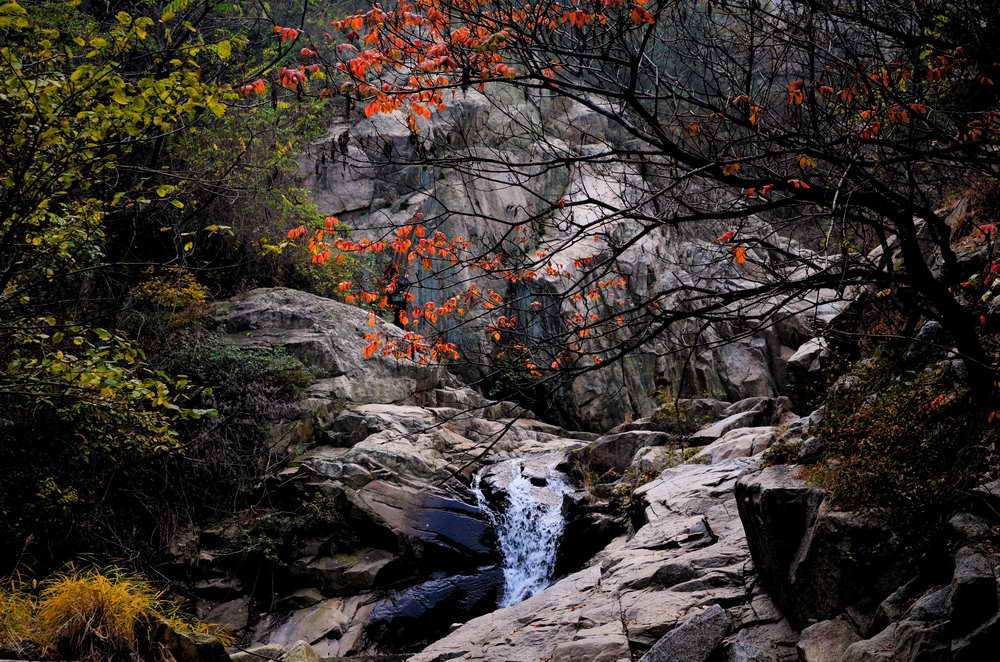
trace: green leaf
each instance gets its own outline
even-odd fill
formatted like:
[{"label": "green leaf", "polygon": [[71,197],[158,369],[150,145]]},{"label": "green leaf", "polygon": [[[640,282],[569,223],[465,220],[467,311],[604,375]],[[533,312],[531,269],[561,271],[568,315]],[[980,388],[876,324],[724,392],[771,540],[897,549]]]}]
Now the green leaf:
[{"label": "green leaf", "polygon": [[205,104],[216,117],[222,117],[226,111],[226,106],[213,97],[209,97],[205,99]]},{"label": "green leaf", "polygon": [[225,40],[220,42],[216,45],[216,50],[217,54],[221,60],[227,60],[231,56],[232,52],[231,42],[229,40]]},{"label": "green leaf", "polygon": [[190,241],[185,244],[183,248],[184,252],[188,252],[192,250],[194,243]]}]

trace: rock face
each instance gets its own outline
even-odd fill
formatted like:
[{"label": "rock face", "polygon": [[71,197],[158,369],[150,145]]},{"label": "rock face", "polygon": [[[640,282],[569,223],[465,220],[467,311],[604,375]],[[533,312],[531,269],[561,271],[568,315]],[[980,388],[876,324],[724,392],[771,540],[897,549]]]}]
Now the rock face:
[{"label": "rock face", "polygon": [[[341,216],[361,233],[379,234],[387,226],[402,226],[420,212],[430,229],[465,238],[485,254],[547,253],[548,265],[569,265],[608,253],[608,245],[632,236],[626,220],[606,220],[607,208],[633,208],[648,176],[642,166],[575,163],[579,156],[627,146],[631,136],[610,134],[607,120],[585,104],[543,94],[524,97],[501,85],[483,91],[469,90],[449,101],[448,108],[419,123],[420,134],[411,133],[402,114],[381,114],[338,122],[303,156],[302,173],[321,213]],[[562,388],[551,398],[552,410],[577,426],[604,431],[627,418],[648,416],[656,407],[656,388],[687,396],[711,396],[733,401],[756,396],[774,397],[787,389],[787,359],[841,310],[839,293],[824,290],[805,304],[789,304],[776,326],[750,337],[730,324],[678,323],[667,336],[635,351],[619,370],[588,372]],[[628,282],[624,295],[635,303],[680,285],[695,285],[718,291],[732,291],[754,286],[756,275],[748,264],[738,269],[721,258],[726,249],[711,240],[720,232],[711,224],[690,231],[664,226],[642,237],[616,258],[614,267]],[[545,344],[567,315],[592,313],[613,317],[619,312],[613,301],[583,304],[566,299],[556,306],[518,311],[518,330],[528,342],[553,357],[559,348]],[[416,306],[457,294],[482,274],[458,267],[445,274],[411,273]],[[483,341],[482,324],[465,321],[443,329],[471,361],[466,373],[479,377],[492,358],[494,349]],[[536,279],[511,284],[499,279],[478,284],[496,289],[509,300],[551,302],[563,285],[541,266]],[[566,161],[566,167],[525,166],[509,173],[493,167],[486,177],[477,177],[472,158],[490,158],[495,163],[536,163]],[[564,241],[579,227],[590,227],[603,241],[568,244]],[[429,153],[462,164],[451,167],[418,164]],[[511,224],[525,220],[525,244],[509,239]],[[783,251],[812,255],[794,240],[782,238]],[[682,354],[672,351],[687,344],[696,337],[704,349]],[[676,297],[661,302],[668,308],[684,308],[685,302]],[[603,347],[613,347],[625,338],[610,333]],[[559,199],[572,204],[553,214],[552,208]]]},{"label": "rock face", "polygon": [[[223,619],[249,643],[290,648],[302,641],[321,657],[346,656],[365,652],[415,649],[446,633],[452,625],[493,610],[501,590],[496,534],[468,488],[471,474],[483,464],[532,453],[555,465],[594,438],[526,417],[526,411],[510,403],[489,401],[441,368],[409,364],[379,357],[363,360],[358,343],[370,329],[366,314],[356,308],[290,289],[255,290],[220,307],[216,314],[221,327],[240,346],[281,347],[300,358],[317,378],[295,408],[303,417],[287,421],[273,433],[287,439],[273,448],[288,461],[277,474],[265,479],[268,508],[257,509],[250,523],[222,524],[178,545],[177,557],[186,557],[196,576],[192,583],[203,614]],[[264,582],[276,593],[274,601],[262,605],[252,588]],[[387,324],[376,327],[390,335],[401,332]]]},{"label": "rock face", "polygon": [[885,597],[905,580],[909,569],[904,562],[899,543],[883,525],[855,514],[834,511],[825,502],[825,493],[797,478],[800,467],[781,465],[768,468],[738,483],[736,492],[740,515],[747,529],[751,550],[762,581],[793,624],[802,628],[815,621],[830,619],[864,599]]},{"label": "rock face", "polygon": [[473,575],[443,577],[439,579],[433,579],[393,594],[379,601],[371,610],[366,627],[366,635],[382,643],[381,648],[411,649],[416,645],[425,645],[445,634],[456,619],[464,616],[489,612],[494,609],[501,594],[502,584],[502,574],[498,568],[493,567]]}]

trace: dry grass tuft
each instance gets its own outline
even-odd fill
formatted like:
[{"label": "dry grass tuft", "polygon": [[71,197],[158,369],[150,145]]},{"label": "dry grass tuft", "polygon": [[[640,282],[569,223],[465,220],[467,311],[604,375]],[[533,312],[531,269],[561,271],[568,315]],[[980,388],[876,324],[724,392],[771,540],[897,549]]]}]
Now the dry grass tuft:
[{"label": "dry grass tuft", "polygon": [[13,579],[0,586],[0,648],[16,653],[21,651],[25,642],[29,640],[31,635],[33,611],[33,603],[29,595],[22,591],[17,582]]},{"label": "dry grass tuft", "polygon": [[14,578],[0,590],[0,647],[18,651],[31,644],[39,646],[45,654],[90,662],[114,660],[159,659],[159,644],[154,641],[163,628],[168,627],[182,634],[205,634],[217,638],[224,644],[232,643],[231,637],[216,626],[194,621],[181,613],[177,604],[165,598],[163,593],[142,577],[114,568],[84,570],[73,569],[50,577],[42,583],[35,599]]}]

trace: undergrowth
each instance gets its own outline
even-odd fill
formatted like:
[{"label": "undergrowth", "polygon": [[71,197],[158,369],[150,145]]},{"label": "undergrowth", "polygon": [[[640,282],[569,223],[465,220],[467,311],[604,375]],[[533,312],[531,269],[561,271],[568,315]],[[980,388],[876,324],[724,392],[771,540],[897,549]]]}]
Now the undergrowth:
[{"label": "undergrowth", "polygon": [[827,442],[826,460],[809,470],[810,478],[830,490],[836,506],[879,516],[905,533],[917,536],[930,534],[934,525],[970,488],[997,474],[997,432],[991,412],[1000,407],[994,397],[976,393],[954,377],[955,363],[945,360],[929,364],[909,356],[884,352],[873,359],[860,362],[847,378],[848,387],[833,389],[826,402],[827,412],[816,434]]}]

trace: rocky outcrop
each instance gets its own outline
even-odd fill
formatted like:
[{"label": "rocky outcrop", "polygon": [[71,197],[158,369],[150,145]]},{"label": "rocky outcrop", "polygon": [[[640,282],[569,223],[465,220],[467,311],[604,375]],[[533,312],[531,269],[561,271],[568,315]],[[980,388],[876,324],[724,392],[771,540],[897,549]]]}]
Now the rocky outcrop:
[{"label": "rocky outcrop", "polygon": [[[280,347],[300,358],[317,380],[300,395],[300,418],[280,424],[285,441],[272,447],[288,459],[276,474],[263,479],[261,508],[177,542],[174,565],[188,569],[201,614],[225,622],[247,643],[288,648],[300,640],[324,657],[418,647],[447,632],[451,625],[493,610],[501,590],[495,532],[469,490],[470,475],[484,464],[522,455],[551,456],[553,464],[594,439],[594,435],[571,432],[528,417],[526,411],[510,403],[489,401],[440,367],[414,365],[377,356],[364,360],[357,344],[371,330],[366,314],[356,308],[291,290],[262,288],[219,307],[216,313],[220,326],[238,346]],[[378,321],[375,329],[391,335],[401,331]],[[262,603],[259,585],[274,595]]]},{"label": "rocky outcrop", "polygon": [[800,479],[801,466],[773,466],[745,475],[737,484],[736,495],[752,555],[762,582],[792,623],[803,629],[797,648],[800,662],[921,662],[929,660],[982,660],[994,658],[1000,635],[1000,571],[990,521],[995,521],[995,503],[990,502],[991,488],[985,485],[971,501],[952,515],[946,535],[924,553],[937,556],[935,561],[918,566],[893,533],[890,525],[856,513],[839,512],[829,505],[825,493]]},{"label": "rocky outcrop", "polygon": [[793,624],[803,628],[813,622],[830,619],[862,601],[884,598],[905,580],[909,569],[904,562],[900,544],[892,532],[883,524],[854,513],[839,512],[827,504],[824,491],[809,485],[799,477],[800,466],[777,465],[741,480],[736,489],[737,501],[741,517],[746,527],[753,557],[762,581]]},{"label": "rocky outcrop", "polygon": [[[592,109],[601,100],[587,99],[589,105],[545,94],[522,94],[498,85],[483,91],[469,90],[449,101],[447,109],[419,122],[419,133],[411,132],[402,113],[360,116],[336,123],[304,154],[302,173],[321,213],[341,216],[361,233],[381,234],[387,226],[402,226],[420,212],[429,226],[451,237],[464,237],[485,254],[546,254],[549,264],[568,265],[608,255],[608,245],[631,237],[630,220],[606,218],[608,209],[638,206],[649,176],[641,164],[579,163],[579,156],[630,145],[631,136],[610,134],[607,119]],[[752,335],[740,324],[719,321],[703,326],[692,321],[675,324],[665,336],[635,351],[617,370],[591,371],[560,387],[547,402],[554,413],[587,428],[606,430],[628,418],[648,416],[656,407],[656,389],[687,396],[710,396],[730,400],[781,394],[787,388],[787,359],[840,311],[841,293],[822,290],[806,301],[786,305],[776,325]],[[711,222],[690,231],[664,225],[640,237],[616,257],[612,268],[628,280],[622,296],[639,305],[656,293],[690,285],[727,292],[755,286],[757,275],[748,264],[738,268],[722,257],[727,249],[711,240],[723,231]],[[522,303],[517,332],[548,357],[562,349],[549,344],[565,318],[576,313],[614,317],[620,311],[613,301],[576,302],[570,299],[532,310],[528,303],[552,303],[564,285],[541,266],[537,278],[512,284],[460,267],[443,274],[411,273],[416,306],[456,294],[474,280]],[[481,332],[485,323],[466,320],[443,328],[469,359],[465,373],[481,378],[496,352]],[[509,171],[494,167],[478,178],[473,158],[526,165]],[[813,255],[793,239],[782,238],[783,253]],[[581,226],[601,241],[565,242]],[[510,238],[511,225],[524,220],[524,243]],[[688,304],[679,295],[659,302],[666,308],[684,308]],[[600,347],[614,347],[626,338],[611,330]],[[454,167],[421,164],[427,156],[453,160]],[[762,228],[762,236],[772,233],[759,218],[744,223]],[[564,211],[551,211],[559,199],[568,203]],[[546,167],[546,162],[565,163],[566,167]],[[694,343],[695,350],[677,352]]]},{"label": "rocky outcrop", "polygon": [[[535,419],[515,404],[490,401],[441,368],[399,364],[382,358],[363,361],[346,339],[369,332],[367,318],[348,306],[288,290],[256,290],[217,312],[222,328],[242,345],[285,347],[312,368],[318,380],[302,394],[302,418],[282,424],[294,441],[276,447],[290,460],[262,483],[263,505],[249,520],[206,529],[178,547],[196,576],[190,583],[201,613],[233,626],[244,642],[305,659],[402,653],[415,662],[631,661],[776,662],[981,660],[1000,635],[1000,591],[988,510],[1000,509],[1000,488],[989,484],[974,493],[979,507],[955,515],[944,570],[929,574],[905,562],[900,543],[882,522],[834,508],[823,491],[803,480],[800,466],[763,466],[763,454],[776,443],[800,442],[799,457],[822,453],[822,440],[813,436],[822,411],[798,418],[788,398],[760,395],[726,401],[707,398],[672,401],[650,416],[621,424],[605,435],[573,432]],[[469,488],[473,474],[485,465],[476,485],[501,517],[514,480],[531,493],[559,482],[552,505],[566,520],[552,584],[510,607],[495,608],[505,588],[496,531]],[[819,342],[798,351],[795,363],[808,373],[825,360]],[[264,582],[275,595],[265,603],[256,587]]]}]

